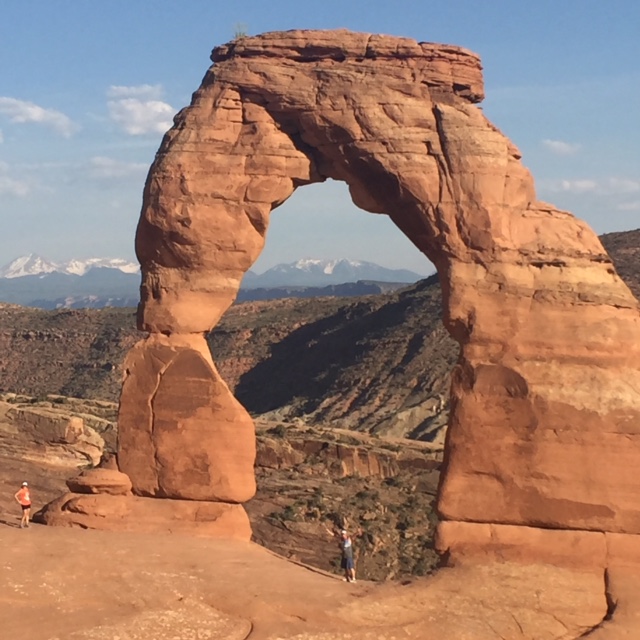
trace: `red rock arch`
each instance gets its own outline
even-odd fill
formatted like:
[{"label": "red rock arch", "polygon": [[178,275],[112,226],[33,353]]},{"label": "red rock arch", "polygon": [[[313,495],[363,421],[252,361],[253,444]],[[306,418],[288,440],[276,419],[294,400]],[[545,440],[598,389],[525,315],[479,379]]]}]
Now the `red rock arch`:
[{"label": "red rock arch", "polygon": [[[181,111],[164,139],[148,177],[135,244],[143,272],[138,326],[151,333],[129,356],[120,411],[119,465],[140,495],[229,502],[243,502],[254,493],[252,422],[218,375],[204,339],[235,298],[242,277],[263,248],[271,210],[286,200],[298,186],[331,178],[347,182],[355,205],[374,213],[386,214],[438,268],[444,293],[444,323],[462,347],[452,386],[452,409],[439,502],[441,514],[440,546],[460,550],[514,533],[509,525],[585,531],[640,533],[640,448],[637,443],[640,421],[640,322],[638,304],[616,273],[595,234],[573,215],[536,200],[533,181],[514,145],[475,106],[484,97],[479,57],[459,47],[419,43],[408,39],[352,33],[295,31],[243,38],[213,51],[213,63],[189,106]],[[174,371],[169,385],[163,377]]]}]

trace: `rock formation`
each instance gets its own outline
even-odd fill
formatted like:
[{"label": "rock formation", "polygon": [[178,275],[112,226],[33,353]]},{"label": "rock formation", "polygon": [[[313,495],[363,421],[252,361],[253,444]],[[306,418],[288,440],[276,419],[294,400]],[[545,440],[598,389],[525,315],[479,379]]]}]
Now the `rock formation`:
[{"label": "rock formation", "polygon": [[164,139],[148,177],[135,245],[143,269],[138,327],[150,333],[130,354],[120,409],[119,467],[131,478],[135,495],[232,503],[247,500],[253,491],[253,437],[250,419],[218,375],[203,338],[235,299],[241,279],[262,250],[271,212],[301,186],[330,178],[347,182],[354,204],[373,213],[386,214],[438,268],[443,292],[444,323],[462,350],[452,381],[451,414],[439,502],[442,519],[440,546],[451,551],[486,545],[497,526],[520,526],[520,539],[536,528],[582,532],[640,533],[638,418],[640,414],[640,319],[638,303],[617,274],[596,235],[573,215],[536,200],[532,177],[520,161],[520,152],[475,106],[484,96],[479,57],[461,48],[344,31],[293,31],[241,38],[212,52],[213,66]]},{"label": "rock formation", "polygon": [[104,440],[98,432],[88,424],[84,418],[70,413],[66,407],[44,406],[34,406],[30,404],[15,404],[17,400],[14,394],[3,394],[0,398],[0,444],[7,455],[20,459],[37,460],[45,463],[76,468],[88,464],[94,465],[100,462],[105,444]]}]

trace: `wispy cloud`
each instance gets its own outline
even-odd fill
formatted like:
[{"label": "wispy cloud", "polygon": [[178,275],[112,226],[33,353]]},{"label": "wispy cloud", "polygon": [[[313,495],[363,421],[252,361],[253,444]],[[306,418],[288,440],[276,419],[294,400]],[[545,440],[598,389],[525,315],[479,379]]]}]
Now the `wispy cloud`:
[{"label": "wispy cloud", "polygon": [[572,155],[578,152],[581,147],[579,144],[571,143],[561,140],[545,139],[541,142],[548,150],[557,155]]},{"label": "wispy cloud", "polygon": [[0,143],[1,145],[4,141],[4,135],[2,130],[0,128]]},{"label": "wispy cloud", "polygon": [[50,127],[65,137],[70,137],[79,127],[67,116],[61,112],[53,109],[47,109],[33,103],[9,97],[0,97],[0,113],[8,117],[11,122],[20,124],[29,123],[33,123],[42,124]]},{"label": "wispy cloud", "polygon": [[640,199],[635,201],[625,202],[618,204],[617,209],[621,211],[640,211]]},{"label": "wispy cloud", "polygon": [[112,85],[107,91],[107,97],[113,99],[134,98],[150,100],[159,100],[163,95],[162,85],[158,84],[155,85],[144,84],[132,86]]},{"label": "wispy cloud", "polygon": [[565,179],[551,182],[544,185],[549,191],[558,192],[568,192],[577,194],[592,193],[602,195],[621,195],[633,193],[640,191],[640,180],[614,177],[603,179]]},{"label": "wispy cloud", "polygon": [[162,85],[149,85],[145,84],[136,86],[123,86],[113,85],[107,90],[109,116],[129,135],[142,135],[166,132],[172,125],[172,120],[175,110],[171,105],[161,100],[162,94]]},{"label": "wispy cloud", "polygon": [[612,191],[616,193],[634,193],[640,191],[640,180],[621,178],[610,178],[607,182],[607,187]]},{"label": "wispy cloud", "polygon": [[17,197],[23,197],[28,195],[30,191],[30,187],[26,182],[13,178],[9,175],[7,175],[9,171],[9,165],[3,162],[0,162],[0,196],[7,195]]},{"label": "wispy cloud", "polygon": [[598,184],[596,180],[582,179],[576,180],[563,180],[559,181],[558,186],[553,190],[560,191],[564,191],[578,193],[595,192],[598,188]]},{"label": "wispy cloud", "polygon": [[104,180],[118,179],[130,177],[138,177],[149,169],[148,164],[142,163],[125,162],[110,158],[101,156],[97,156],[90,159],[89,166],[89,173],[91,177]]}]

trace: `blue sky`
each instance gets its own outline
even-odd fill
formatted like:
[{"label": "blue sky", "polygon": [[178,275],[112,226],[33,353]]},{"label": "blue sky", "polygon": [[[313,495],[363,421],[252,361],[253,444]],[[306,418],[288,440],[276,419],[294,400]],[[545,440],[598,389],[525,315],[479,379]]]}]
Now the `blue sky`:
[{"label": "blue sky", "polygon": [[[32,0],[2,4],[0,23],[0,264],[32,251],[54,260],[92,257],[133,257],[133,238],[146,172],[174,112],[186,105],[208,67],[211,48],[232,39],[238,28],[250,34],[295,28],[340,28],[412,37],[418,40],[459,44],[482,55],[487,97],[482,107],[489,118],[518,145],[536,180],[539,198],[570,210],[600,232],[640,228],[640,3],[635,0],[483,0],[395,1],[326,0],[322,2],[181,0]],[[304,257],[363,259],[425,273],[431,270],[427,262],[386,218],[355,209],[343,184],[330,183],[302,188],[273,215],[265,250],[255,270]]]}]

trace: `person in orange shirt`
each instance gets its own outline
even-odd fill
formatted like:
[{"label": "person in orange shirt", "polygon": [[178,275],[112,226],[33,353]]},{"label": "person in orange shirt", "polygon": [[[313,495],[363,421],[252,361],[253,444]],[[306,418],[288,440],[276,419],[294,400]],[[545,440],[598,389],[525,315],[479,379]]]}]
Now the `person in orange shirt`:
[{"label": "person in orange shirt", "polygon": [[20,524],[20,528],[29,528],[29,523],[31,504],[31,498],[28,483],[24,481],[21,488],[14,496],[16,500],[20,505],[22,509],[22,518]]}]

